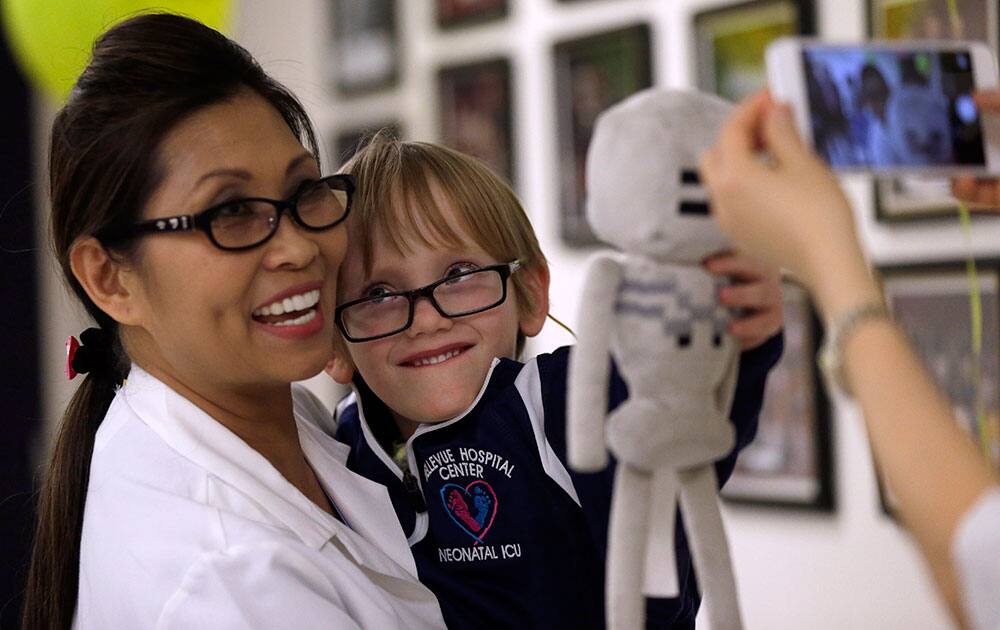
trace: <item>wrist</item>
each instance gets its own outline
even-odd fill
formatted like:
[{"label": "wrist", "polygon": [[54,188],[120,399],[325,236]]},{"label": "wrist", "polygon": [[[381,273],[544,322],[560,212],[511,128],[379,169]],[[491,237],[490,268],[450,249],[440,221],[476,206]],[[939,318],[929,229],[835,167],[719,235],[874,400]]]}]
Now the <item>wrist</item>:
[{"label": "wrist", "polygon": [[821,270],[815,275],[810,287],[817,307],[826,322],[837,320],[859,305],[869,303],[881,303],[883,298],[878,285],[860,251],[848,252],[838,258],[822,262],[815,268]]}]

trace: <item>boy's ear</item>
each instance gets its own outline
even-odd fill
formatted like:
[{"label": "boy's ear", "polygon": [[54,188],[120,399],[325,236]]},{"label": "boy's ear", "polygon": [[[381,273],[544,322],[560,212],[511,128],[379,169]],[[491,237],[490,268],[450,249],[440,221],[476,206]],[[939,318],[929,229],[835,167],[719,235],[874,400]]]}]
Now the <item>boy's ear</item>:
[{"label": "boy's ear", "polygon": [[325,368],[325,372],[335,381],[343,385],[349,385],[352,383],[355,367],[346,347],[346,342],[337,334],[334,344],[334,349],[332,358],[328,362]]},{"label": "boy's ear", "polygon": [[541,330],[545,322],[549,309],[549,291],[550,277],[547,265],[543,262],[541,265],[526,267],[518,272],[523,274],[523,285],[532,299],[533,307],[529,309],[527,305],[521,305],[521,312],[519,320],[520,332],[527,337],[536,336]]}]

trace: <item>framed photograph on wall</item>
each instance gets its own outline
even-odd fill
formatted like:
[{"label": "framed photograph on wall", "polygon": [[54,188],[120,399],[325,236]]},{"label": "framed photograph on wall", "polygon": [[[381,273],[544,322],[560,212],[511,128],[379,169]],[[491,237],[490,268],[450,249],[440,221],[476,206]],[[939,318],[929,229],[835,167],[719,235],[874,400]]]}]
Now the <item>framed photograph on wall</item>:
[{"label": "framed photograph on wall", "polygon": [[381,90],[395,85],[398,79],[400,54],[396,23],[396,0],[367,0],[360,2],[353,0],[334,0],[332,4],[333,36],[328,68],[331,74],[332,83],[340,94],[349,96]]},{"label": "framed photograph on wall", "polygon": [[[997,51],[998,33],[998,9],[996,0],[956,0],[961,21],[955,28],[950,21],[948,11],[948,0],[867,0],[868,31],[871,37],[885,39],[961,39],[983,41]],[[894,222],[954,217],[957,213],[957,203],[950,193],[950,183],[946,178],[904,177],[877,180],[873,188],[877,221]],[[859,82],[858,93],[853,98],[866,98],[865,82]],[[881,115],[872,107],[866,107],[867,113],[875,118]]]},{"label": "framed photograph on wall", "polygon": [[693,18],[694,43],[697,84],[700,89],[717,94],[729,100],[736,102],[766,85],[765,50],[770,43],[779,37],[793,35],[809,35],[815,32],[814,8],[812,0],[751,0],[696,13]]},{"label": "framed photograph on wall", "polygon": [[497,20],[506,17],[508,11],[507,0],[436,0],[436,19],[439,27],[447,29]]},{"label": "framed photograph on wall", "polygon": [[598,242],[585,219],[585,172],[586,154],[597,116],[606,109],[632,94],[652,85],[651,37],[648,25],[642,24],[559,43],[554,48],[559,162],[561,237],[570,245],[592,245]]},{"label": "framed photograph on wall", "polygon": [[402,127],[397,121],[385,121],[385,122],[345,129],[338,132],[333,139],[330,154],[336,163],[333,167],[338,168],[351,158],[358,149],[377,132],[383,130],[397,138],[403,138]]},{"label": "framed photograph on wall", "polygon": [[439,71],[438,80],[440,140],[443,144],[481,159],[508,182],[513,181],[514,166],[513,155],[511,71],[507,59],[493,59],[485,61],[443,68]]},{"label": "framed photograph on wall", "polygon": [[[933,379],[952,404],[956,419],[963,430],[967,432],[1000,471],[1000,342],[1000,317],[997,312],[1000,293],[1000,264],[992,261],[978,264],[978,281],[982,310],[982,351],[978,366],[973,355],[969,277],[964,264],[887,267],[881,269],[885,297],[895,319],[906,334]],[[892,513],[891,489],[886,489],[880,480],[880,493],[885,511]]]},{"label": "framed photograph on wall", "polygon": [[815,359],[820,336],[819,322],[805,290],[797,284],[786,282],[784,287],[785,343],[784,354],[768,377],[757,434],[753,442],[740,453],[734,472],[721,493],[726,500],[738,503],[829,511],[834,509],[834,493],[830,406],[823,388]]}]

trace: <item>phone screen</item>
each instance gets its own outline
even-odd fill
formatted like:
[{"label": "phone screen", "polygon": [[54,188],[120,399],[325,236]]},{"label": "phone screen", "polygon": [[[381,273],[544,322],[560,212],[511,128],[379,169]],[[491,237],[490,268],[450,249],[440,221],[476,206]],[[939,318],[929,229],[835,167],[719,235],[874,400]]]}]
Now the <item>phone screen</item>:
[{"label": "phone screen", "polygon": [[986,165],[979,112],[971,96],[974,86],[971,55],[967,50],[896,50],[838,46],[810,46],[803,50],[808,105],[815,149],[833,167],[890,167]]}]

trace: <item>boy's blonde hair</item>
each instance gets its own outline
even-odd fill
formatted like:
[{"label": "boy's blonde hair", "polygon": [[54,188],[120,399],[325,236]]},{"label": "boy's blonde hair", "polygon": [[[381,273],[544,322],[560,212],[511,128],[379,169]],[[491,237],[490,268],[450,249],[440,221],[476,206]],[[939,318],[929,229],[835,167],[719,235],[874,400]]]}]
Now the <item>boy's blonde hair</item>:
[{"label": "boy's blonde hair", "polygon": [[[442,246],[461,247],[464,243],[449,223],[442,204],[448,204],[466,231],[479,246],[499,262],[519,260],[526,269],[542,269],[547,265],[531,224],[512,188],[479,160],[443,146],[424,142],[400,141],[385,129],[375,134],[343,167],[341,171],[355,176],[356,187],[349,227],[351,247],[361,246],[365,272],[370,273],[374,261],[373,242],[377,232],[402,255],[409,253],[415,242],[428,247]],[[511,278],[521,312],[532,312],[537,306],[525,283],[525,274],[514,273]],[[518,352],[523,341],[519,333]]]}]

